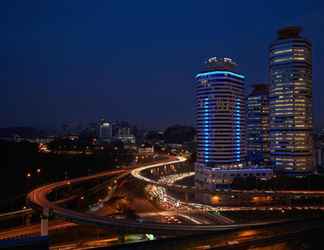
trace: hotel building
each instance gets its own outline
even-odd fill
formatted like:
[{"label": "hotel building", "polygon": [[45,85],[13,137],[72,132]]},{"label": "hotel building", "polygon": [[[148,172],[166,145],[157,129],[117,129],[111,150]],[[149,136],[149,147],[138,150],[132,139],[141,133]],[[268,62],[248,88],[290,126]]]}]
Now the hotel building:
[{"label": "hotel building", "polygon": [[223,178],[216,178],[221,170],[235,170],[243,168],[246,156],[245,127],[244,75],[234,72],[236,65],[230,58],[214,58],[209,59],[206,64],[206,70],[196,75],[196,110],[197,142],[196,181],[196,185],[202,188],[213,189],[220,184],[227,184]]}]

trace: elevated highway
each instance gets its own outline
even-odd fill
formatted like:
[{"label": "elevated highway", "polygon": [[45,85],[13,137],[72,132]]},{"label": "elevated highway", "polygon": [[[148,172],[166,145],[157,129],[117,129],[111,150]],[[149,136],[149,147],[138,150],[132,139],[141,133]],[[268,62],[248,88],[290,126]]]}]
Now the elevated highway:
[{"label": "elevated highway", "polygon": [[168,235],[185,234],[192,234],[230,230],[250,227],[256,227],[275,224],[288,222],[290,220],[276,220],[264,222],[224,225],[209,225],[187,224],[171,224],[151,222],[142,222],[134,220],[109,218],[93,214],[75,211],[70,209],[64,208],[54,202],[48,200],[47,196],[52,192],[68,185],[71,185],[79,183],[104,176],[108,177],[117,176],[116,180],[124,178],[132,172],[133,175],[145,169],[172,164],[176,164],[184,162],[185,158],[170,158],[160,162],[139,167],[133,170],[128,169],[124,169],[100,173],[95,175],[57,182],[44,186],[38,188],[29,193],[27,199],[29,204],[34,208],[42,212],[44,222],[42,222],[42,235],[47,235],[46,227],[47,223],[46,223],[49,213],[53,214],[56,216],[75,223],[92,224],[103,227],[106,227],[116,232],[125,233],[156,233]]},{"label": "elevated highway", "polygon": [[[198,190],[195,186],[189,186],[176,184],[175,182],[165,182],[157,181],[153,179],[146,177],[145,172],[151,170],[162,166],[158,164],[153,164],[151,165],[145,166],[134,169],[131,171],[131,175],[136,178],[147,183],[166,188],[166,189],[186,193],[194,193],[196,192],[210,194],[211,192],[207,190],[201,189]],[[304,196],[313,197],[320,197],[318,196],[324,197],[324,190],[246,190],[224,189],[216,189],[214,193],[221,194],[242,194],[265,195],[274,195],[278,197],[285,197],[288,195]],[[181,174],[184,176],[178,178],[177,181],[181,179],[193,176],[195,172],[188,172]],[[179,157],[179,161],[178,163],[187,161],[184,157]]]}]

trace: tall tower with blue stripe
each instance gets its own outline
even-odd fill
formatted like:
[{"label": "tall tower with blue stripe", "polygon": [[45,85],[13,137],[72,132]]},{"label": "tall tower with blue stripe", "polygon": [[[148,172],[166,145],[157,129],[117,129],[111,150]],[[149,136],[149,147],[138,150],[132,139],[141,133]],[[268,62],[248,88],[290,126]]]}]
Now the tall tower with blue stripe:
[{"label": "tall tower with blue stripe", "polygon": [[229,58],[214,58],[209,58],[206,64],[206,70],[196,75],[196,116],[197,138],[196,182],[207,183],[213,184],[218,182],[213,177],[213,173],[222,170],[240,169],[244,167],[246,155],[245,128],[245,111],[244,76],[234,71],[237,65]]}]

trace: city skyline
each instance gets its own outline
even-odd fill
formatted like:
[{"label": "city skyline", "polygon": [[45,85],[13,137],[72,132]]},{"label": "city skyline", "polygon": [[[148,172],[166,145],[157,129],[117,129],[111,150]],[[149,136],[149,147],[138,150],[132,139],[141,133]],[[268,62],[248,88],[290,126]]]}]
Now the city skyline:
[{"label": "city skyline", "polygon": [[[291,13],[277,8],[279,2],[268,3],[257,2],[251,12],[254,16],[234,12],[243,21],[239,23],[228,18],[220,11],[213,15],[216,3],[211,3],[204,13],[196,12],[197,4],[189,1],[185,6],[180,4],[159,6],[162,10],[156,11],[155,6],[151,5],[141,8],[141,4],[133,6],[137,13],[124,13],[121,5],[104,3],[88,6],[85,2],[58,4],[42,3],[28,4],[11,1],[3,9],[2,25],[5,39],[1,43],[3,57],[0,63],[4,66],[1,81],[5,89],[2,93],[1,99],[2,127],[15,126],[32,126],[48,128],[57,128],[67,121],[79,121],[85,123],[105,117],[111,120],[127,120],[140,126],[163,128],[176,123],[194,125],[194,74],[200,67],[200,62],[214,55],[227,56],[240,62],[240,70],[246,77],[247,87],[259,82],[268,82],[267,65],[268,44],[275,39],[275,30],[288,25],[297,25],[303,27],[305,36],[313,41],[314,79],[314,120],[315,128],[324,127],[323,111],[319,108],[324,104],[319,95],[324,92],[320,70],[324,64],[322,57],[324,50],[320,34],[321,19],[317,18],[323,8],[323,3],[304,3],[299,6],[290,6]],[[225,9],[229,6],[223,2],[216,5],[219,10]],[[154,17],[151,24],[146,23],[146,18]],[[261,25],[253,19],[262,19]],[[216,21],[222,24],[214,28]],[[199,17],[192,19],[193,13]],[[212,25],[207,21],[213,20]],[[289,3],[279,3],[285,5]]]},{"label": "city skyline", "polygon": [[0,143],[2,178],[0,185],[0,248],[57,249],[153,249],[157,250],[218,249],[321,249],[321,236],[324,230],[324,87],[324,60],[323,25],[324,1],[294,1],[265,0],[248,2],[234,1],[93,1],[80,0],[34,1],[11,0],[2,2],[0,10],[0,23],[2,38],[0,42],[0,84],[4,87],[0,93]]}]

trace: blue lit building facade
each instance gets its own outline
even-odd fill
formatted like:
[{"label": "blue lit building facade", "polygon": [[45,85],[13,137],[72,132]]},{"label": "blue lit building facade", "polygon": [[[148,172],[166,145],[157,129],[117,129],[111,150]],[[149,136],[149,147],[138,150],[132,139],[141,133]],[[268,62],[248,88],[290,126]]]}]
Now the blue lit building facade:
[{"label": "blue lit building facade", "polygon": [[237,170],[243,168],[246,160],[246,149],[245,126],[246,119],[245,115],[244,76],[233,71],[236,65],[230,58],[210,58],[207,63],[207,70],[196,75],[196,116],[197,138],[197,150],[196,173],[195,179],[197,186],[201,188],[214,189],[219,185],[228,184],[229,178],[223,178],[226,173],[224,170]]},{"label": "blue lit building facade", "polygon": [[247,99],[247,154],[248,164],[251,166],[270,166],[270,150],[269,127],[270,110],[269,105],[269,84],[255,84],[252,91],[249,95]]},{"label": "blue lit building facade", "polygon": [[289,27],[278,31],[278,39],[270,45],[269,57],[270,89],[270,149],[271,159],[274,165],[274,169],[280,172],[296,174],[301,173],[310,173],[313,169],[313,148],[312,135],[313,131],[312,118],[312,45],[308,40],[300,36],[301,29],[297,27]]}]

